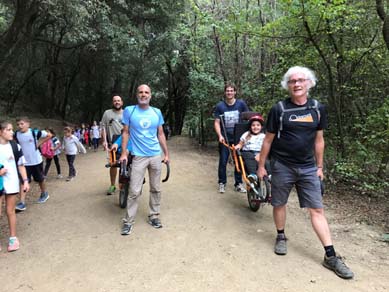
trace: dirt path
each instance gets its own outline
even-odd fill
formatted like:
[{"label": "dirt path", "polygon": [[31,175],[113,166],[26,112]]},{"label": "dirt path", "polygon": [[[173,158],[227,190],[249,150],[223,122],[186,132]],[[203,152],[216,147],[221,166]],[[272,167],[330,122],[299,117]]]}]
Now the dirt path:
[{"label": "dirt path", "polygon": [[[4,226],[5,218],[1,219],[2,232],[0,238],[3,249],[0,253],[0,291],[297,291],[389,291],[388,271],[389,267],[388,245],[377,240],[379,234],[366,225],[347,226],[331,224],[337,250],[345,256],[356,275],[355,280],[345,281],[321,266],[323,251],[311,228],[306,213],[298,208],[295,199],[291,201],[288,216],[287,234],[289,238],[287,256],[281,257],[273,254],[274,230],[270,206],[265,206],[256,213],[250,212],[245,195],[234,192],[230,183],[225,194],[219,194],[216,189],[217,155],[200,153],[196,148],[190,147],[186,138],[176,138],[169,141],[172,163],[172,169],[170,181],[162,185],[162,229],[156,230],[147,224],[148,187],[145,188],[133,233],[126,237],[120,235],[121,218],[125,212],[118,207],[118,195],[106,196],[104,192],[107,188],[108,174],[103,166],[105,162],[104,152],[90,153],[76,158],[77,178],[71,182],[49,178],[48,185],[51,198],[45,205],[29,204],[27,211],[18,215],[18,233],[21,243],[21,250],[11,254],[5,252],[6,238]],[[336,215],[328,211],[329,222]]]}]

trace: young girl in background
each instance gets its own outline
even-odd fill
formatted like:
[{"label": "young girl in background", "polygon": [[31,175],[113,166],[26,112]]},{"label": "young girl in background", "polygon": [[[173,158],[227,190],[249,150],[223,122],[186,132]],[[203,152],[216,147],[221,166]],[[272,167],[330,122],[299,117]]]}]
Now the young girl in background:
[{"label": "young girl in background", "polygon": [[[6,121],[0,121],[0,164],[3,166],[0,170],[0,175],[3,180],[3,189],[0,193],[1,198],[5,195],[6,211],[8,222],[10,235],[8,245],[8,252],[10,252],[18,250],[20,245],[17,237],[16,236],[16,215],[15,211],[16,201],[16,196],[20,191],[20,186],[19,173],[22,180],[22,192],[28,192],[30,187],[28,182],[26,170],[24,166],[25,160],[20,146],[13,141],[13,131],[12,124]],[[0,207],[0,216],[1,214],[1,205]]]},{"label": "young girl in background", "polygon": [[49,170],[51,165],[52,160],[54,159],[54,162],[56,166],[57,174],[57,179],[63,178],[62,177],[61,173],[61,169],[59,161],[59,156],[61,152],[61,143],[59,139],[57,138],[55,133],[53,129],[51,128],[50,128],[46,130],[46,131],[52,134],[52,138],[51,138],[54,154],[53,158],[46,158],[46,163],[44,171],[44,175],[47,176]]},{"label": "young girl in background", "polygon": [[62,149],[63,149],[66,155],[66,159],[68,163],[69,167],[69,175],[65,181],[69,181],[73,180],[76,175],[76,171],[74,166],[74,162],[77,154],[80,152],[85,154],[86,150],[80,141],[76,136],[72,134],[72,129],[69,127],[65,127],[64,130],[64,136],[62,145]]}]

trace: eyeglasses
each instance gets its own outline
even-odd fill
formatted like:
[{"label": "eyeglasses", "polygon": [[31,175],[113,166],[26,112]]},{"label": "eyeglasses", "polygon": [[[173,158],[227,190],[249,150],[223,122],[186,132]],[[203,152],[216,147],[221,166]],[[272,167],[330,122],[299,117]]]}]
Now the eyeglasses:
[{"label": "eyeglasses", "polygon": [[300,84],[310,79],[306,79],[300,78],[299,79],[295,79],[289,80],[287,81],[288,85],[294,85],[298,83],[300,83]]}]

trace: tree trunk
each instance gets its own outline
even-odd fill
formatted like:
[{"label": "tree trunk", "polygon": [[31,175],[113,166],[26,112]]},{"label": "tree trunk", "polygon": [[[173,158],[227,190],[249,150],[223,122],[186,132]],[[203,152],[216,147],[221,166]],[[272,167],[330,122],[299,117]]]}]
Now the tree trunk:
[{"label": "tree trunk", "polygon": [[[380,18],[383,22],[383,29],[382,27],[383,37],[385,42],[388,49],[389,49],[389,15],[385,12],[385,8],[384,1],[382,0],[376,0],[376,6],[377,12]],[[389,7],[389,1],[387,0],[387,4]]]},{"label": "tree trunk", "polygon": [[37,1],[33,0],[16,0],[15,5],[15,15],[13,20],[10,26],[6,32],[0,37],[0,72],[3,72],[5,67],[12,59],[15,50],[20,47],[22,43],[30,37],[31,37],[33,30],[33,25],[38,16],[39,10]]}]

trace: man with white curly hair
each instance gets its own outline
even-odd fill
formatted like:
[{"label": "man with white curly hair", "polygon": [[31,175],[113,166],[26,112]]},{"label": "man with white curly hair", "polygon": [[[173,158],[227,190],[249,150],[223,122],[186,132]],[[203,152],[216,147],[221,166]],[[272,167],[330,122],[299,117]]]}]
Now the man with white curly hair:
[{"label": "man with white curly hair", "polygon": [[323,265],[327,268],[334,271],[341,278],[350,279],[354,276],[353,272],[346,266],[341,257],[336,254],[332,241],[329,227],[323,210],[321,180],[324,178],[323,171],[324,140],[323,131],[327,126],[327,114],[324,106],[314,99],[308,97],[309,90],[316,85],[317,80],[314,73],[306,67],[295,66],[290,68],[285,74],[281,82],[282,87],[288,91],[290,97],[274,105],[269,112],[266,129],[266,134],[261,151],[258,173],[260,179],[267,175],[265,164],[266,159],[269,155],[271,159],[272,189],[272,196],[273,216],[277,232],[274,252],[279,255],[286,255],[287,248],[285,232],[286,216],[286,208],[289,195],[294,185],[297,191],[300,207],[308,209],[313,228],[325,250]]}]

